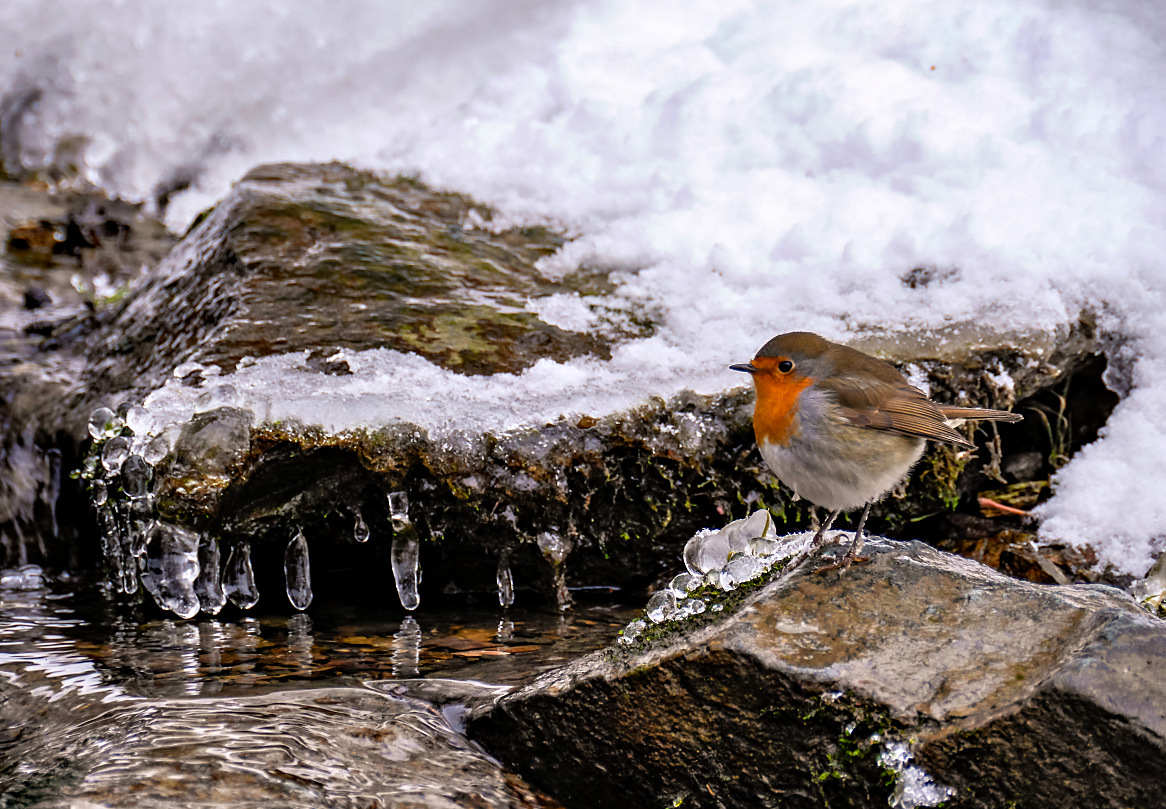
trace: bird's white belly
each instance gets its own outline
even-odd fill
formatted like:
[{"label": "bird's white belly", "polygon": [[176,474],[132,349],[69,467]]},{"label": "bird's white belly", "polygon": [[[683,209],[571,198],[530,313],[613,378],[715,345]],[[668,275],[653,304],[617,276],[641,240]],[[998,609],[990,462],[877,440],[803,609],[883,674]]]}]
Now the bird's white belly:
[{"label": "bird's white belly", "polygon": [[878,499],[904,478],[921,456],[925,445],[924,440],[903,435],[857,427],[839,425],[831,430],[833,441],[809,441],[796,438],[787,446],[769,443],[760,443],[759,448],[763,458],[778,478],[799,496],[830,510],[851,510]]}]

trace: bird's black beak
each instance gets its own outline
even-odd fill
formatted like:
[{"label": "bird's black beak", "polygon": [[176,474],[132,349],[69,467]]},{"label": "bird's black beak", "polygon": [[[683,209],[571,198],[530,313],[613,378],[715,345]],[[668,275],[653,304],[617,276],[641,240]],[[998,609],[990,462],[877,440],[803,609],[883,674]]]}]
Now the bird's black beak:
[{"label": "bird's black beak", "polygon": [[738,364],[730,365],[729,368],[736,371],[751,373],[756,373],[759,369],[750,362],[743,364]]}]

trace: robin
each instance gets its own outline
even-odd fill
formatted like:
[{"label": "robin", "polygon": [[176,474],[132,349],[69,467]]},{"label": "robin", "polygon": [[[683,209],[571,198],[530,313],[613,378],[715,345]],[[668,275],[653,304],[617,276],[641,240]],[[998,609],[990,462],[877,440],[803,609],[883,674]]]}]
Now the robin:
[{"label": "robin", "polygon": [[863,507],[850,550],[837,566],[844,569],[857,559],[863,545],[863,528],[872,505],[903,479],[922,455],[926,438],[973,449],[975,445],[954,429],[965,419],[1020,421],[1023,416],[1009,412],[933,403],[890,364],[808,332],[792,332],[776,336],[761,348],[752,361],[729,368],[751,374],[756,392],[754,431],[762,457],[780,480],[800,496],[831,512],[804,555],[819,547],[838,513]]}]

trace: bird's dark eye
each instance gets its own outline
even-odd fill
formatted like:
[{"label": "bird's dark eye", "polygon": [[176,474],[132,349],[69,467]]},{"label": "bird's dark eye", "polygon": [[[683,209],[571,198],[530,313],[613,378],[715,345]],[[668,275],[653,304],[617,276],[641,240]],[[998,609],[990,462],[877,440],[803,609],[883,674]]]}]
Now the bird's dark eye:
[{"label": "bird's dark eye", "polygon": [[777,368],[781,373],[786,374],[790,373],[794,367],[794,363],[789,360],[783,360],[777,364]]}]

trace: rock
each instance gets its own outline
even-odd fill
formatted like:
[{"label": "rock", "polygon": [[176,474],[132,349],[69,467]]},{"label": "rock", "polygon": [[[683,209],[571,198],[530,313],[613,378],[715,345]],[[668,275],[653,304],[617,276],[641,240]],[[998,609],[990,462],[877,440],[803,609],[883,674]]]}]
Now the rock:
[{"label": "rock", "polygon": [[405,696],[392,696],[367,688],[332,687],[237,698],[130,701],[51,733],[32,727],[14,742],[10,760],[20,762],[19,772],[0,773],[0,801],[5,805],[48,807],[241,806],[381,806],[391,809],[452,809],[456,807],[558,807],[557,803],[529,788],[458,734],[434,706]]},{"label": "rock", "polygon": [[[94,504],[107,551],[132,545],[117,535],[131,493],[163,520],[221,541],[223,559],[244,542],[253,549],[258,587],[266,590],[264,568],[280,569],[287,540],[301,531],[311,548],[314,593],[374,591],[389,577],[394,530],[387,497],[403,492],[420,542],[421,596],[495,590],[568,602],[573,586],[644,587],[679,553],[678,539],[767,505],[787,527],[807,525],[813,510],[777,484],[759,459],[750,427],[752,391],[742,387],[707,396],[685,392],[582,415],[569,391],[551,405],[530,402],[512,375],[537,373],[539,358],[605,360],[617,344],[652,334],[651,313],[629,309],[602,268],[583,268],[551,280],[536,266],[567,240],[548,228],[490,228],[491,210],[461,195],[428,188],[414,179],[381,177],[340,165],[278,165],[257,167],[190,231],[164,262],[68,340],[68,360],[22,417],[30,432],[8,434],[9,444],[34,447],[41,468],[9,499],[31,513],[29,502],[47,498],[48,451],[59,448],[65,472],[88,450],[80,495]],[[951,401],[1006,408],[1071,374],[1102,343],[1089,316],[1073,327],[1039,334],[984,334],[956,325],[942,335],[862,335],[863,346],[901,364],[913,379]],[[1035,424],[1017,448],[1038,458],[1007,465],[1010,449],[981,434],[981,461],[942,446],[930,449],[907,488],[878,506],[870,524],[908,532],[974,498],[983,481],[1007,469],[1047,477],[1043,431]],[[542,321],[534,304],[554,294],[568,299],[603,325],[576,333]],[[127,441],[135,475],[108,470],[98,457],[110,440]],[[133,564],[106,558],[124,590],[135,591]],[[119,415],[89,441],[90,415],[103,407]],[[16,543],[8,553],[19,563],[28,543]],[[358,580],[338,580],[332,571],[354,571]],[[54,559],[83,557],[76,547]]]},{"label": "rock", "polygon": [[0,181],[0,284],[0,493],[0,563],[21,564],[31,559],[76,565],[87,554],[74,543],[83,507],[65,478],[77,465],[85,432],[81,409],[86,340],[117,310],[130,284],[165,254],[176,239],[159,222],[145,215],[139,207],[108,198],[99,192],[51,193],[40,188]]},{"label": "rock", "polygon": [[886,806],[893,795],[900,806],[997,807],[1012,805],[1119,807],[1158,805],[1166,789],[1166,684],[1154,673],[1166,663],[1166,625],[1146,613],[1123,592],[1103,585],[1041,586],[1015,580],[918,542],[872,541],[869,561],[842,574],[813,572],[821,556],[765,586],[731,616],[693,629],[671,621],[630,648],[618,645],[541,676],[536,682],[471,713],[467,733],[495,756],[571,807]]}]

